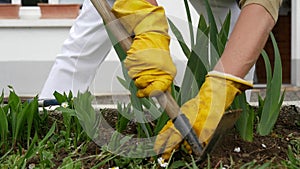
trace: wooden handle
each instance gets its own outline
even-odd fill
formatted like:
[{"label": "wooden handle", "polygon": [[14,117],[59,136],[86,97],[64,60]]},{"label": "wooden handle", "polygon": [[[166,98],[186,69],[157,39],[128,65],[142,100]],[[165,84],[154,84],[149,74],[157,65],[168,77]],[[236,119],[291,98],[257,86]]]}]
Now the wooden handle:
[{"label": "wooden handle", "polygon": [[[91,1],[101,16],[104,22],[105,22],[108,29],[114,36],[121,46],[125,51],[129,50],[132,43],[132,39],[131,37],[123,26],[120,22],[110,10],[111,7],[109,5],[106,1],[107,0],[91,0]],[[171,119],[173,119],[177,117],[180,111],[180,109],[176,102],[168,91],[165,93],[160,95],[156,97],[159,103],[162,107],[165,107],[165,110]]]},{"label": "wooden handle", "polygon": [[120,22],[111,11],[111,7],[109,5],[106,0],[91,0],[91,1],[98,12],[102,18],[107,28],[112,34],[120,44],[122,48],[124,51],[128,51],[129,50],[132,43],[132,38]]},{"label": "wooden handle", "polygon": [[156,97],[160,105],[165,108],[165,110],[168,115],[171,119],[175,119],[180,113],[180,109],[177,103],[169,92],[166,92],[158,96],[156,96]]}]

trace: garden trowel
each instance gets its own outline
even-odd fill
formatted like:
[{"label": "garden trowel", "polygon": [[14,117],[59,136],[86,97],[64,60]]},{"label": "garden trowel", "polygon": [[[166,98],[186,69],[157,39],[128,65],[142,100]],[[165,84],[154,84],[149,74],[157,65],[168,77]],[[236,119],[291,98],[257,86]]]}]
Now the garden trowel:
[{"label": "garden trowel", "polygon": [[[210,153],[215,145],[221,137],[228,129],[232,128],[239,116],[241,111],[234,111],[226,112],[223,116],[214,133],[212,137],[204,148],[201,143],[187,118],[181,111],[177,103],[169,92],[166,92],[156,97],[160,105],[165,108],[165,110],[169,117],[173,120],[174,126],[178,129],[181,134],[191,147],[193,153],[198,160],[204,160],[209,152]],[[98,12],[101,16],[105,24],[108,31],[119,44],[125,52],[129,49],[132,43],[132,38],[119,21],[114,15],[111,11],[111,7],[106,0],[91,0],[91,1]]]}]

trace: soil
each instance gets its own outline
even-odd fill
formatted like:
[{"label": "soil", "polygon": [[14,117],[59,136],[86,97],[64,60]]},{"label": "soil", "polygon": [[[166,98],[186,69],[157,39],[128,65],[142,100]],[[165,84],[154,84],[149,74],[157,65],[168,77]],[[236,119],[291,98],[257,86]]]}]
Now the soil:
[{"label": "soil", "polygon": [[[216,146],[214,150],[210,155],[210,166],[213,168],[219,168],[220,165],[225,166],[231,166],[231,168],[239,168],[244,164],[252,161],[256,161],[256,164],[263,164],[269,161],[278,165],[283,160],[288,160],[287,154],[288,146],[291,140],[296,138],[300,141],[300,108],[293,106],[284,106],[282,108],[277,121],[271,134],[267,136],[260,136],[255,133],[253,142],[248,142],[241,139],[235,128],[231,129],[221,140]],[[73,159],[82,158],[92,155],[99,154],[102,148],[93,142],[90,142],[84,154],[79,154],[76,156],[72,157]],[[115,127],[117,120],[117,111],[113,109],[106,109],[102,114],[111,127]],[[64,157],[69,156],[65,149],[61,149],[55,154],[54,161],[55,166],[60,166]],[[100,162],[99,158],[94,158],[83,161],[83,168],[90,168]],[[137,132],[135,128],[137,126],[133,123],[130,123],[125,132],[129,134],[134,134]],[[189,158],[189,154],[185,154],[181,151],[179,151],[172,157],[177,158]],[[100,168],[108,168],[114,166],[113,161],[107,163]],[[208,165],[206,160],[203,164],[198,164],[200,169]],[[105,138],[105,136],[101,135],[102,139],[108,140],[111,138]],[[236,153],[235,149],[240,149],[240,151]],[[36,159],[31,159],[31,162],[35,162]],[[148,163],[146,159],[145,164]]]},{"label": "soil", "polygon": [[[287,154],[288,146],[291,140],[296,138],[300,139],[300,109],[295,106],[286,106],[282,108],[277,121],[271,134],[267,136],[260,136],[254,132],[254,138],[252,142],[247,142],[242,140],[237,133],[238,132],[234,129],[228,132],[212,153],[210,159],[211,157],[212,166],[215,166],[221,163],[229,165],[232,164],[233,159],[234,166],[238,168],[243,164],[250,162],[254,160],[259,164],[262,164],[271,161],[278,164],[280,161],[288,159]],[[240,148],[240,152],[235,152],[234,149],[238,149],[236,148]]]},{"label": "soil", "polygon": [[[269,161],[273,163],[278,164],[283,160],[288,160],[287,154],[288,146],[291,140],[296,138],[300,139],[300,108],[292,105],[282,107],[277,121],[271,134],[267,136],[260,136],[254,132],[254,138],[252,142],[248,142],[241,139],[238,133],[235,128],[231,129],[222,139],[218,144],[210,155],[210,165],[216,168],[220,165],[226,166],[230,166],[234,165],[234,168],[240,168],[244,164],[252,161],[256,161],[256,164],[263,164]],[[109,124],[114,127],[116,119],[116,113],[113,109],[104,113],[105,118],[107,119]],[[134,124],[130,124],[126,132],[130,133],[135,132],[134,128]],[[204,162],[205,163],[200,164],[200,169],[208,164]],[[182,151],[178,157],[182,158]],[[240,149],[240,151],[233,151],[236,149]]]}]

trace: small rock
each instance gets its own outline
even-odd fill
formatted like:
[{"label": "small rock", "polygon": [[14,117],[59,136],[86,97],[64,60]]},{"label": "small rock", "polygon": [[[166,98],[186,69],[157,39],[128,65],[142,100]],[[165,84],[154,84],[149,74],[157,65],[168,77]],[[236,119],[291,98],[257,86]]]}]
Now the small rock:
[{"label": "small rock", "polygon": [[239,152],[241,151],[240,147],[236,147],[234,148],[234,152],[240,153]]}]

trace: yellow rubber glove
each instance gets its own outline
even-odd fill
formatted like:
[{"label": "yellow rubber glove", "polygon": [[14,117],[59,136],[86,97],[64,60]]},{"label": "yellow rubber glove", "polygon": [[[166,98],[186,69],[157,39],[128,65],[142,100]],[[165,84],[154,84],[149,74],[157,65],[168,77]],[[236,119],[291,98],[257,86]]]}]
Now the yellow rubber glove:
[{"label": "yellow rubber glove", "polygon": [[[247,89],[252,88],[252,84],[240,78],[230,75],[214,71],[209,72],[197,96],[184,104],[181,108],[181,110],[186,116],[189,120],[198,137],[200,142],[204,145],[207,143],[213,133],[226,109],[230,106],[234,99],[236,95],[242,92]],[[173,149],[178,149],[179,144],[182,140],[182,137],[178,130],[175,128],[171,120],[167,122],[167,123],[157,136],[156,141],[154,146],[154,150],[158,153],[163,153],[162,157],[165,159],[169,158]],[[191,149],[187,144],[187,142],[185,142],[186,147],[191,153]]]},{"label": "yellow rubber glove", "polygon": [[168,24],[163,7],[155,6],[144,0],[117,0],[114,4],[112,11],[119,19],[129,33],[135,35],[131,47],[127,52],[127,56],[124,62],[125,66],[128,70],[129,75],[135,82],[135,84],[139,89],[136,96],[140,97],[153,96],[160,92],[168,90],[176,74],[176,69],[170,56],[169,48],[170,38],[168,34]]}]

